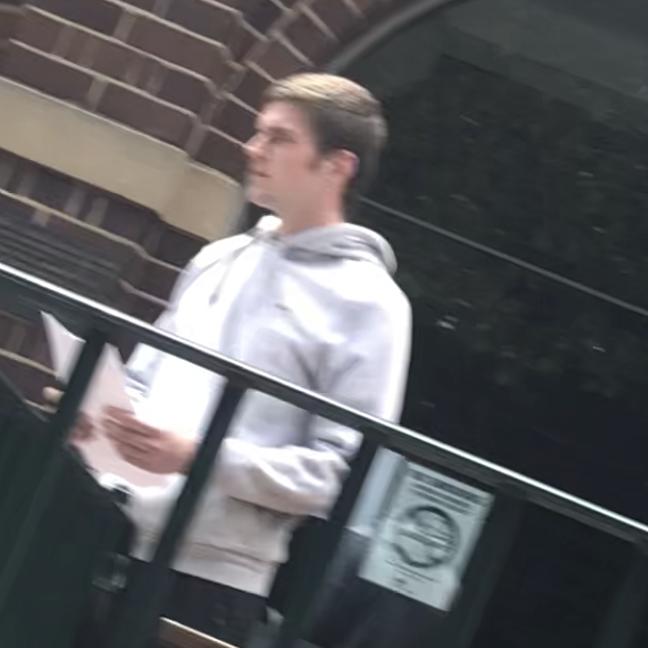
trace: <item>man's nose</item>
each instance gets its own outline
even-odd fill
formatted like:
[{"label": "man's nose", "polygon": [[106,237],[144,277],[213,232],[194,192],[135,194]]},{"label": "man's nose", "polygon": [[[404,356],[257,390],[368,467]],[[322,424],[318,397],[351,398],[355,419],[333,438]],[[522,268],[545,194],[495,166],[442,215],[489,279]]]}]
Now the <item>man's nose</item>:
[{"label": "man's nose", "polygon": [[246,157],[250,159],[258,158],[261,154],[260,144],[256,135],[251,137],[248,141],[243,144],[243,150]]}]

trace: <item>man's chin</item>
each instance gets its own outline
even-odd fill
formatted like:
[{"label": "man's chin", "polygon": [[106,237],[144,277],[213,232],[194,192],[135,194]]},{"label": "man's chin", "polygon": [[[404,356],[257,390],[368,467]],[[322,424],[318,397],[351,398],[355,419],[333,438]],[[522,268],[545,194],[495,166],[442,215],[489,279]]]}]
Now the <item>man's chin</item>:
[{"label": "man's chin", "polygon": [[255,205],[264,209],[274,209],[274,202],[270,196],[266,194],[256,191],[255,191],[249,187],[245,189],[245,197],[247,201]]}]

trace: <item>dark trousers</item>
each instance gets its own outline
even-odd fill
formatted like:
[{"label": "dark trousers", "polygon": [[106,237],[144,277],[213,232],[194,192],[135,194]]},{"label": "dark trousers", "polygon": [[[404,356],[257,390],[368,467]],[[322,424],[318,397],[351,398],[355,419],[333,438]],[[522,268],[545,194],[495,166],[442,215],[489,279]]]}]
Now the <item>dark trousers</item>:
[{"label": "dark trousers", "polygon": [[164,616],[201,632],[239,647],[244,648],[255,625],[265,619],[265,598],[260,596],[185,574],[173,572],[173,582],[170,594],[163,611]]},{"label": "dark trousers", "polygon": [[[266,619],[266,601],[263,597],[182,573],[171,571],[169,589],[161,615],[203,633],[241,648],[245,648],[256,625]],[[87,613],[78,631],[75,648],[102,648],[117,619],[121,617],[121,609],[125,602],[124,594],[111,594],[101,589],[95,589],[88,603]],[[128,576],[129,585],[141,579],[146,580],[146,563],[132,559]],[[154,639],[149,647],[157,648],[158,642]]]}]

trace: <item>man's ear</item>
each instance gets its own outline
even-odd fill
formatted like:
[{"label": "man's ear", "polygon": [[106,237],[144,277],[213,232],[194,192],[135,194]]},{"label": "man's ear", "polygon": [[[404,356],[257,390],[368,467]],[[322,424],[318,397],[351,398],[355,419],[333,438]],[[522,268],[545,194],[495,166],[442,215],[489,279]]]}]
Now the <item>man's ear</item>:
[{"label": "man's ear", "polygon": [[333,173],[334,173],[347,182],[349,182],[357,174],[359,163],[358,156],[352,152],[345,149],[340,149],[331,153],[328,157],[328,162]]}]

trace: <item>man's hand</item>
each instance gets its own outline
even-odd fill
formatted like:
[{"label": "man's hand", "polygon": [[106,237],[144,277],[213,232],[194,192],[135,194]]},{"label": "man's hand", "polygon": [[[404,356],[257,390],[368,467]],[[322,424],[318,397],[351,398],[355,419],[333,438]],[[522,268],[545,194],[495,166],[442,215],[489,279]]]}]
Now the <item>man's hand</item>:
[{"label": "man's hand", "polygon": [[[82,412],[78,412],[75,423],[69,438],[69,442],[74,445],[78,446],[85,441],[87,441],[94,437],[96,431],[89,417]],[[45,387],[43,390],[43,397],[47,404],[53,409],[57,406],[62,396],[63,392],[52,387]]]},{"label": "man's hand", "polygon": [[196,449],[196,441],[146,424],[138,420],[131,414],[118,408],[108,407],[101,422],[101,426],[121,457],[131,464],[147,471],[160,474],[185,473],[193,459]]}]

